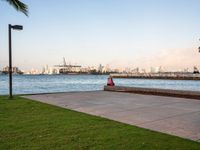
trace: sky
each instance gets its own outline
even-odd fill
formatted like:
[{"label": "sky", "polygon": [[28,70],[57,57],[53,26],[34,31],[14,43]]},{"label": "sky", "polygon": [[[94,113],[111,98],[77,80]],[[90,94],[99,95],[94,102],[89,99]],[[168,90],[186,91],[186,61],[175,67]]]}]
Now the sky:
[{"label": "sky", "polygon": [[53,66],[62,63],[62,58],[65,57],[67,63],[78,64],[85,66],[95,66],[101,63],[104,65],[108,64],[114,68],[123,68],[127,67],[134,68],[138,67],[142,68],[146,68],[162,66],[169,70],[176,70],[186,68],[192,69],[194,65],[200,68],[200,53],[197,52],[200,45],[200,0],[56,0],[50,0],[46,1],[36,0],[23,0],[29,7],[29,18],[17,11],[4,0],[0,0],[0,69],[8,64],[8,24],[18,24],[23,25],[24,31],[12,31],[13,59],[13,65],[17,66],[21,69],[26,70],[33,68],[40,69],[45,65]]}]

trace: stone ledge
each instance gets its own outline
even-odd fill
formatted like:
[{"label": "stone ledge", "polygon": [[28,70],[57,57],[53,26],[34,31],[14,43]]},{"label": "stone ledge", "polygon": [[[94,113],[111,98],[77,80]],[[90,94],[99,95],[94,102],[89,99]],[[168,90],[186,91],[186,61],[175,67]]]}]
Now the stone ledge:
[{"label": "stone ledge", "polygon": [[196,99],[200,100],[200,92],[196,91],[191,91],[177,90],[165,89],[149,88],[132,87],[116,86],[104,86],[104,91],[122,92],[133,93],[141,94],[152,95],[165,96],[176,97],[185,98]]}]

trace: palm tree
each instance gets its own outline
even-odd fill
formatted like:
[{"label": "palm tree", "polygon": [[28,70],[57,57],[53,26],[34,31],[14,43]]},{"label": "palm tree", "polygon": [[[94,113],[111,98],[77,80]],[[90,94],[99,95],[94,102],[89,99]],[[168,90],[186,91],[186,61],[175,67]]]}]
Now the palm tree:
[{"label": "palm tree", "polygon": [[28,6],[24,3],[20,1],[22,0],[4,0],[6,1],[11,5],[18,11],[22,12],[23,13],[27,16],[28,16]]}]

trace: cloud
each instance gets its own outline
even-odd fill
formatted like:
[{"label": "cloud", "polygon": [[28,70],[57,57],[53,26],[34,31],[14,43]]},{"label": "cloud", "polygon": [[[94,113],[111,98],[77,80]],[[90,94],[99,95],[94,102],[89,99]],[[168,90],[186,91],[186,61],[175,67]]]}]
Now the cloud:
[{"label": "cloud", "polygon": [[188,48],[186,49],[175,49],[160,51],[162,52],[153,58],[153,59],[151,58],[150,64],[154,66],[157,64],[157,65],[165,67],[169,69],[179,69],[190,68],[190,69],[194,67],[192,66],[196,66],[199,67],[200,63],[200,53],[198,53],[197,49],[193,48]]},{"label": "cloud", "polygon": [[196,67],[200,68],[200,54],[197,49],[198,48],[188,48],[184,49],[178,49],[162,50],[158,51],[152,55],[151,56],[145,55],[146,56],[143,55],[139,57],[131,59],[125,60],[127,59],[117,59],[109,62],[113,66],[122,68],[123,67],[132,67],[130,68],[138,67],[148,69],[151,67],[156,67],[161,66],[165,68],[170,71],[173,71],[181,69],[188,68],[191,70],[193,70],[193,66],[198,66]]}]

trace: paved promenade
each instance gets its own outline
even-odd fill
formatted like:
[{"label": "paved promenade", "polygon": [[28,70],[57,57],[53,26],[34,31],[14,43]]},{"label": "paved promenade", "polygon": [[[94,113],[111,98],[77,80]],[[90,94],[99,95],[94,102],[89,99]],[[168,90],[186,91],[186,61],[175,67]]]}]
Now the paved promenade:
[{"label": "paved promenade", "polygon": [[96,91],[92,92],[76,92],[51,94],[47,94],[24,96],[24,97],[66,108],[98,116],[100,116],[125,123],[149,129],[166,133],[198,141],[200,141],[200,100],[178,98],[157,96],[145,95],[134,94],[128,93],[110,92],[102,91]]}]

